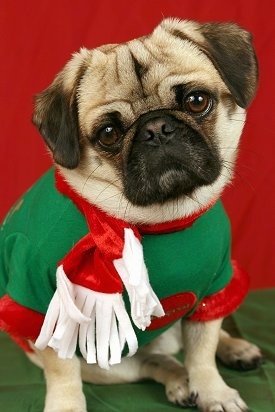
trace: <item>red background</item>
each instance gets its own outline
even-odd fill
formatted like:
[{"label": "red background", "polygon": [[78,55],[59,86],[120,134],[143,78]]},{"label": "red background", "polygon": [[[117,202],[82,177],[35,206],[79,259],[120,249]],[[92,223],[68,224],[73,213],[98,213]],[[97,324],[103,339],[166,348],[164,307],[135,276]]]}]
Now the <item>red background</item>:
[{"label": "red background", "polygon": [[275,172],[274,111],[275,89],[274,84],[275,62],[275,20],[273,0],[233,0],[229,1],[213,0],[187,0],[143,0],[129,1],[87,0],[72,1],[48,0],[15,2],[7,0],[1,0],[0,13],[0,51],[1,55],[0,76],[1,133],[0,144],[0,219],[2,219],[14,201],[48,168],[51,163],[43,142],[31,121],[34,94],[45,88],[69,58],[72,52],[83,46],[91,48],[104,43],[124,41],[148,33],[164,17],[170,16],[207,21],[235,21],[252,32],[260,66],[260,83],[258,93],[249,110],[247,122],[243,136],[235,180],[225,193],[224,202],[232,221],[233,237],[233,254],[251,274],[251,288],[275,287],[275,192]]}]

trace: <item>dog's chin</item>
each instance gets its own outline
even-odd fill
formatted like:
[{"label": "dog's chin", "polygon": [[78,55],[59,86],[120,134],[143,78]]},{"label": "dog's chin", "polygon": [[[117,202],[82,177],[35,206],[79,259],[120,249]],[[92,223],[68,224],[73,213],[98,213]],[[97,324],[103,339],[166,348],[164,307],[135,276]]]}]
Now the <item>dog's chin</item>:
[{"label": "dog's chin", "polygon": [[177,171],[169,171],[160,176],[157,183],[148,180],[147,184],[146,186],[138,187],[138,185],[134,185],[130,184],[126,186],[124,194],[131,204],[136,206],[147,207],[157,204],[163,205],[167,202],[177,199],[187,197],[192,197],[192,193],[200,186],[187,181],[186,180],[183,184],[182,173]]},{"label": "dog's chin", "polygon": [[167,202],[179,199],[192,198],[192,196],[200,187],[209,186],[215,182],[219,176],[221,169],[220,162],[218,161],[213,163],[211,169],[203,173],[191,169],[187,170],[186,168],[182,167],[175,169],[170,169],[162,171],[162,173],[146,173],[142,178],[142,173],[139,174],[139,177],[131,175],[124,179],[124,194],[131,204],[137,206],[148,207],[157,204],[163,205]]}]

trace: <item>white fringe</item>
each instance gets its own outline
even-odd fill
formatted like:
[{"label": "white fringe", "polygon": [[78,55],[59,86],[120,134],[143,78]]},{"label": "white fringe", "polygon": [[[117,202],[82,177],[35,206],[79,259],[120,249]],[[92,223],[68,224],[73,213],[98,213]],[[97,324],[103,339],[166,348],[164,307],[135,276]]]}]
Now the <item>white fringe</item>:
[{"label": "white fringe", "polygon": [[[111,294],[97,292],[72,283],[67,277],[62,265],[58,267],[56,276],[57,282],[57,289],[50,303],[39,335],[35,343],[36,348],[42,350],[49,346],[53,348],[62,359],[73,358],[78,343],[82,355],[89,364],[97,363],[101,368],[108,369],[109,365],[121,363],[121,355],[126,342],[129,350],[128,356],[134,355],[138,348],[138,341],[120,293]],[[124,284],[130,298],[132,320],[139,329],[144,330],[151,324],[151,316],[161,317],[165,314],[159,300],[150,286],[147,270],[144,263],[142,246],[131,229],[125,228],[125,241],[122,258],[112,261]]]},{"label": "white fringe", "polygon": [[111,364],[121,363],[121,355],[126,341],[130,352],[127,356],[131,356],[138,350],[138,342],[130,320],[124,305],[122,295],[118,293],[111,294],[96,292],[70,282],[65,273],[62,265],[57,268],[57,289],[50,303],[39,335],[35,343],[36,347],[41,350],[49,346],[55,350],[60,358],[64,359],[73,357],[78,343],[82,356],[86,359],[87,363],[97,363],[101,368],[108,369]]},{"label": "white fringe", "polygon": [[143,249],[141,243],[136,237],[131,229],[125,227],[124,232],[125,240],[122,258],[113,261],[114,265],[122,280],[128,293],[131,305],[131,316],[134,323],[139,329],[144,330],[151,324],[151,316],[161,317],[165,314],[159,300],[150,285],[147,269],[144,262]]}]

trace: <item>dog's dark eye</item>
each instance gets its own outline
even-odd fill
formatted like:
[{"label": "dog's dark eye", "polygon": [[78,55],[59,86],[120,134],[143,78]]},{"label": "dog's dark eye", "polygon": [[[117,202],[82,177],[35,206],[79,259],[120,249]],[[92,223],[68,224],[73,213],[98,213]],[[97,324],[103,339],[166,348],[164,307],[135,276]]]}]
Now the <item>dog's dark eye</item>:
[{"label": "dog's dark eye", "polygon": [[111,124],[110,124],[99,130],[97,137],[100,144],[104,146],[111,146],[115,144],[119,139],[120,138],[120,134],[116,127]]},{"label": "dog's dark eye", "polygon": [[185,106],[188,112],[192,113],[190,114],[200,115],[208,113],[212,106],[212,100],[210,96],[206,93],[202,92],[193,92],[188,95],[185,99]]}]

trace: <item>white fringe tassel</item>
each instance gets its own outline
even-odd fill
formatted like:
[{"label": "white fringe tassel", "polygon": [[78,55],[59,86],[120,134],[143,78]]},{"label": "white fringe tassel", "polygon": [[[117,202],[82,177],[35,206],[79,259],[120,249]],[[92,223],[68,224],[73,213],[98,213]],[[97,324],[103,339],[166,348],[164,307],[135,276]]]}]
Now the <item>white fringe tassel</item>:
[{"label": "white fringe tassel", "polygon": [[[134,355],[138,348],[137,338],[124,304],[123,298],[120,293],[111,294],[97,292],[72,283],[67,277],[61,264],[57,270],[57,289],[50,303],[39,335],[35,343],[36,348],[42,350],[49,346],[53,348],[61,359],[72,358],[76,350],[77,344],[87,363],[97,363],[101,368],[108,369],[109,365],[121,363],[121,355],[126,342],[129,350],[128,356]],[[125,229],[125,243],[122,258],[113,261],[114,265],[122,280],[129,295],[131,306],[131,316],[133,321],[138,328],[144,330],[151,322],[151,316],[159,317],[165,315],[162,306],[150,285],[147,270],[144,263],[142,246],[131,229]]]},{"label": "white fringe tassel", "polygon": [[67,277],[61,264],[57,270],[57,289],[50,303],[39,335],[35,343],[36,347],[41,350],[49,346],[57,352],[59,357],[63,359],[72,358],[76,350],[77,342],[82,355],[88,363],[97,363],[101,368],[108,369],[111,364],[121,363],[121,354],[126,341],[129,349],[129,356],[131,356],[137,351],[138,345],[137,339],[123,302],[122,295],[118,293],[114,294],[108,294],[93,291],[81,286],[71,283]]},{"label": "white fringe tassel", "polygon": [[160,317],[164,316],[164,312],[161,303],[151,287],[149,280],[147,269],[144,262],[143,249],[141,243],[136,237],[131,229],[125,227],[124,232],[125,240],[122,258],[113,261],[114,265],[122,280],[128,293],[131,305],[131,316],[133,321],[138,328],[144,330],[151,324],[151,316]]}]

